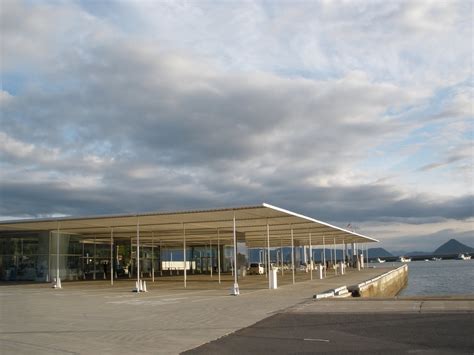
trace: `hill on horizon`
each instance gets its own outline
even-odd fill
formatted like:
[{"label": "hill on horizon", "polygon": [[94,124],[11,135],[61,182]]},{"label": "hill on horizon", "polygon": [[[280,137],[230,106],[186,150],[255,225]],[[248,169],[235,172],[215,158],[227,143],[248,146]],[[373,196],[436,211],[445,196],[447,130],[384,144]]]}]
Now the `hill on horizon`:
[{"label": "hill on horizon", "polygon": [[474,248],[473,248],[462,243],[461,243],[455,239],[450,239],[450,240],[443,244],[439,247],[432,253],[437,254],[451,254],[468,253],[472,253],[474,252]]},{"label": "hill on horizon", "polygon": [[369,258],[386,257],[392,257],[395,256],[386,250],[387,249],[382,248],[369,248],[368,251]]}]

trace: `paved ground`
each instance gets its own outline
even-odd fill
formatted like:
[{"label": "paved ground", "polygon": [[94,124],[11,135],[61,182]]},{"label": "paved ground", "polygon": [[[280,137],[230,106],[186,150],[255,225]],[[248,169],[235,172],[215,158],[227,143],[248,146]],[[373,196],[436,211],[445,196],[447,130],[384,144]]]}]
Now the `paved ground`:
[{"label": "paved ground", "polygon": [[296,313],[288,312],[272,316],[250,327],[238,331],[230,335],[187,352],[185,354],[254,354],[347,353],[373,353],[382,354],[423,353],[436,354],[459,353],[472,354],[474,350],[474,313],[405,313]]},{"label": "paved ground", "polygon": [[240,329],[244,328],[287,308],[311,300],[314,293],[340,286],[358,283],[387,271],[383,268],[351,272],[343,276],[331,277],[324,280],[308,280],[310,274],[300,273],[296,285],[291,285],[291,273],[286,273],[279,283],[285,285],[276,290],[268,290],[265,276],[249,276],[240,281],[241,297],[229,296],[229,289],[232,284],[231,275],[225,276],[221,285],[217,284],[217,275],[212,279],[202,275],[190,276],[187,290],[183,290],[182,277],[170,277],[161,279],[154,284],[148,283],[150,292],[143,294],[131,293],[134,284],[130,281],[118,281],[112,287],[105,281],[76,282],[64,283],[62,290],[53,290],[48,285],[32,284],[0,285],[0,349],[2,354],[129,354],[133,353],[148,354],[172,354],[191,349]]}]

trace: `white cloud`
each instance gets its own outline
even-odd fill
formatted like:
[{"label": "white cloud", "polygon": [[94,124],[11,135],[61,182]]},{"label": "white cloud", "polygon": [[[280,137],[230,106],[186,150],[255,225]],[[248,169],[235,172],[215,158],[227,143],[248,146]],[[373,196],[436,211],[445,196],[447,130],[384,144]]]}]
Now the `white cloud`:
[{"label": "white cloud", "polygon": [[[343,221],[348,218],[370,223],[387,217],[428,219],[439,216],[461,222],[472,214],[470,180],[453,176],[459,172],[472,177],[468,164],[472,149],[466,136],[472,117],[472,87],[469,83],[472,29],[464,3],[397,2],[383,3],[271,3],[125,2],[113,4],[105,10],[100,3],[36,3],[8,2],[1,13],[4,33],[3,70],[6,83],[1,93],[2,129],[0,140],[5,169],[1,172],[3,214],[13,214],[6,207],[15,205],[17,215],[90,211],[109,212],[163,208],[169,209],[253,203],[265,200],[288,207],[296,207],[315,217]],[[415,233],[411,226],[394,234]],[[456,227],[446,224],[435,229]]]}]

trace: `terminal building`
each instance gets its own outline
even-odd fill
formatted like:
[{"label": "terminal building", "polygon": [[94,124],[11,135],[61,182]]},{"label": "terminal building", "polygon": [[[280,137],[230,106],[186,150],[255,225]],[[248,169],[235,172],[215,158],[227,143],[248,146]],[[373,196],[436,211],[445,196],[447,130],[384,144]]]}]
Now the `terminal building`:
[{"label": "terminal building", "polygon": [[[108,279],[112,282],[121,278],[155,278],[178,274],[183,275],[185,288],[188,276],[197,273],[233,274],[244,273],[250,261],[262,262],[266,269],[278,268],[294,270],[301,266],[313,268],[317,262],[326,265],[341,262],[347,263],[352,260],[359,245],[376,242],[376,239],[271,205],[265,203],[261,205],[220,209],[81,217],[69,217],[6,221],[0,222],[0,281],[27,281],[50,282],[57,278],[66,281]],[[315,253],[316,248],[330,250],[330,258],[325,254]]]}]

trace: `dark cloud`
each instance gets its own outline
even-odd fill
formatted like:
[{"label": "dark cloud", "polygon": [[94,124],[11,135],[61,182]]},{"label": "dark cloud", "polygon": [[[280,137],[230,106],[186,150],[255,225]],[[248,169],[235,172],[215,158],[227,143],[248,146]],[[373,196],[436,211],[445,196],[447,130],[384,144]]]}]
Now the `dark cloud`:
[{"label": "dark cloud", "polygon": [[[472,152],[462,139],[453,139],[453,151],[438,155],[439,161],[428,164],[426,160],[417,161],[423,168],[397,168],[404,146],[389,147],[394,140],[399,143],[407,135],[413,145],[421,142],[410,133],[420,128],[420,120],[409,115],[419,111],[420,101],[439,79],[430,77],[439,67],[414,65],[404,55],[420,44],[425,46],[427,34],[440,33],[447,38],[457,29],[449,18],[442,24],[451,31],[433,31],[433,20],[413,21],[412,15],[429,13],[429,7],[418,8],[407,4],[367,7],[362,21],[350,27],[359,6],[325,6],[325,12],[331,23],[320,21],[327,38],[298,37],[312,26],[293,28],[294,21],[281,21],[283,11],[272,25],[292,32],[304,44],[301,48],[291,41],[275,51],[288,57],[280,57],[264,47],[250,46],[231,30],[235,45],[227,39],[210,48],[205,40],[196,44],[186,37],[184,47],[163,38],[163,32],[178,43],[182,34],[190,36],[189,32],[158,31],[157,37],[125,33],[140,22],[127,21],[128,28],[117,28],[121,16],[131,7],[125,2],[104,17],[104,8],[80,2],[30,6],[26,3],[7,1],[2,13],[2,75],[22,74],[13,91],[7,85],[0,94],[1,116],[0,141],[0,215],[16,217],[62,214],[79,215],[172,210],[256,204],[264,201],[344,226],[350,222],[423,224],[448,219],[463,221],[473,216],[473,191],[444,191],[445,198],[435,191],[429,194],[408,188],[401,176],[407,171],[422,174],[442,165],[464,162]],[[466,119],[466,94],[462,92],[446,99],[437,112],[458,112],[458,119]],[[374,52],[373,47],[359,45],[364,35],[382,45],[396,48],[385,57]],[[461,67],[452,77],[463,77],[463,68],[453,58],[467,58],[461,54],[440,59],[441,68]],[[311,64],[302,70],[291,58],[300,48],[308,51],[298,59]],[[186,24],[185,12],[169,3],[169,11],[180,16],[179,24]],[[249,16],[241,16],[240,24],[252,33],[261,27],[246,22]],[[326,74],[317,76],[310,69],[308,79],[295,74],[312,67]],[[383,159],[393,159],[393,171],[384,171]],[[254,66],[248,48],[262,57],[255,61],[266,65]],[[295,11],[292,15],[309,24],[305,11]],[[465,46],[453,41],[453,53],[464,53]],[[419,50],[420,58],[440,58],[429,51]],[[228,50],[229,66],[223,65],[222,57],[223,46]],[[417,39],[407,44],[404,32],[416,33]],[[226,6],[222,5],[214,22],[225,18]],[[275,35],[270,31],[261,34],[264,39]],[[445,7],[434,7],[437,17]],[[293,70],[288,76],[279,76],[275,72],[287,72]],[[402,32],[403,40],[394,39]],[[312,62],[317,53],[321,60]]]}]

